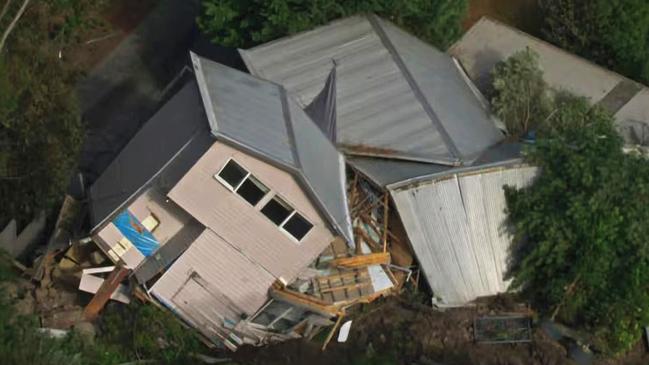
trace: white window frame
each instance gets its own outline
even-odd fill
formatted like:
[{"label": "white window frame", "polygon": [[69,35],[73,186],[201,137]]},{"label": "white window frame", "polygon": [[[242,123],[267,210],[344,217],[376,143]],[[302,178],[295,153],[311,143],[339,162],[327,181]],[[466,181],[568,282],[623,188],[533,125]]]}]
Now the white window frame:
[{"label": "white window frame", "polygon": [[[246,180],[252,173],[247,168],[237,161],[230,157],[223,165],[216,174],[212,176],[229,190],[236,193],[238,189]],[[231,161],[232,161],[246,171],[246,174],[236,187],[232,187],[227,181],[220,176],[220,174]]]},{"label": "white window frame", "polygon": [[[226,188],[248,204],[250,205],[250,203],[236,192],[242,186],[244,182],[250,178],[251,176],[264,186],[268,190],[258,203],[253,206],[258,210],[258,212],[274,226],[278,227],[280,231],[296,243],[300,244],[305,240],[315,226],[304,214],[300,212],[282,196],[274,191],[253,175],[248,168],[230,156],[217,173],[212,176]],[[278,225],[277,225],[260,210],[276,197],[287,205],[292,210],[288,216]],[[302,239],[298,239],[285,229],[284,226],[297,212],[311,225],[311,229],[306,233]],[[220,174],[231,161],[232,161],[246,171],[246,174],[236,187],[232,187],[227,181],[220,176]],[[273,194],[269,199],[265,199],[269,194]]]},{"label": "white window frame", "polygon": [[[268,186],[252,174],[249,169],[239,162],[231,157],[230,157],[217,173],[212,176],[225,187],[233,193],[240,199],[246,202],[246,204],[250,205],[256,208],[262,203],[265,199],[272,191]],[[259,201],[254,205],[253,205],[240,195],[238,193],[239,188],[251,177],[258,182],[267,190]],[[233,187],[224,179],[220,175],[223,169],[232,161],[246,171],[246,174],[237,186]]]},{"label": "white window frame", "polygon": [[260,207],[260,212],[266,219],[292,240],[297,243],[302,243],[313,229],[314,225],[304,214],[300,213],[301,216],[311,225],[311,229],[301,238],[303,239],[298,239],[285,229],[284,230],[284,226],[295,214],[299,212],[279,194],[275,193],[271,198],[266,201],[266,205],[271,201],[276,197],[277,197],[292,209],[289,215],[278,225],[277,225],[269,218],[261,212],[262,207]]}]

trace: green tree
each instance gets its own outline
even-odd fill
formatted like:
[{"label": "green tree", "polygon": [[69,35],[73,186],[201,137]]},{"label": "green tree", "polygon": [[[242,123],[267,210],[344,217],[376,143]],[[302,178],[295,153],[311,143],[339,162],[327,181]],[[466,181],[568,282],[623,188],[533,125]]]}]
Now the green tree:
[{"label": "green tree", "polygon": [[539,67],[537,54],[528,48],[513,55],[506,60],[497,64],[492,71],[492,84],[491,101],[493,111],[505,124],[510,134],[520,136],[529,130],[537,127],[544,122],[551,110],[551,100],[547,91],[547,86],[543,78],[543,73]]},{"label": "green tree", "polygon": [[215,43],[227,46],[245,48],[284,36],[316,27],[337,18],[365,12],[374,12],[391,20],[407,29],[415,35],[445,50],[461,33],[460,23],[464,18],[467,7],[467,0],[255,0],[203,0],[203,11],[198,20],[199,27],[212,38]]},{"label": "green tree", "polygon": [[[78,75],[77,70],[58,58],[58,51],[76,42],[81,27],[75,19],[83,18],[93,4],[85,0],[50,0],[31,3],[7,40],[5,47],[0,54],[0,198],[2,205],[0,212],[0,227],[14,217],[22,224],[32,219],[38,211],[52,208],[61,198],[76,164],[77,155],[82,142],[84,130],[78,108],[74,86]],[[21,6],[22,2],[12,2],[13,7]],[[53,21],[61,22],[55,28]],[[19,9],[12,9],[11,14],[15,13]]]},{"label": "green tree", "polygon": [[559,319],[588,331],[594,335],[601,350],[611,354],[628,350],[641,337],[641,328],[649,322],[649,212],[649,162],[641,156],[622,153],[623,142],[614,129],[611,116],[597,108],[591,109],[583,99],[567,98],[552,117],[555,127],[546,129],[545,134],[527,151],[526,158],[529,163],[539,167],[539,175],[530,186],[520,189],[505,187],[508,214],[512,225],[516,244],[512,248],[519,258],[512,267],[513,279],[512,288],[520,289],[545,314],[558,314]]},{"label": "green tree", "polygon": [[578,54],[604,66],[615,70],[637,80],[644,82],[649,82],[649,3],[645,0],[540,0],[541,9],[544,13],[545,24],[543,33],[549,41],[561,47]]}]

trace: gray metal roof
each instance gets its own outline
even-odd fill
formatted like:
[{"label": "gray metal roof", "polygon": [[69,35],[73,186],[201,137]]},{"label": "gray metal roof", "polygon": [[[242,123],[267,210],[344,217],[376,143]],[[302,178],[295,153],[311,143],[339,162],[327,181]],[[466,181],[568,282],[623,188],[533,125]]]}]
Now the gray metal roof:
[{"label": "gray metal roof", "polygon": [[251,73],[281,84],[304,106],[308,105],[323,88],[335,59],[337,67],[336,93],[337,121],[337,142],[342,149],[350,154],[375,156],[450,165],[457,165],[473,159],[486,148],[498,142],[502,137],[455,62],[452,58],[403,31],[388,21],[371,15],[346,18],[315,29],[240,52]]},{"label": "gray metal roof", "polygon": [[379,186],[384,187],[395,188],[404,186],[417,182],[465,171],[470,171],[496,165],[502,165],[510,163],[516,163],[521,162],[522,144],[518,143],[501,143],[488,149],[484,152],[468,166],[460,167],[453,167],[444,165],[423,163],[380,158],[360,157],[354,157],[348,158],[348,163],[354,168],[360,172]]},{"label": "gray metal roof", "polygon": [[491,71],[498,62],[505,60],[518,51],[530,48],[539,55],[539,64],[544,73],[544,78],[550,87],[557,90],[564,90],[589,99],[591,103],[600,105],[615,115],[618,127],[628,143],[635,143],[628,130],[631,125],[634,133],[641,134],[649,128],[649,92],[648,88],[621,75],[606,69],[544,41],[492,19],[482,18],[448,51],[462,63],[469,76],[482,91],[488,89],[491,83]]},{"label": "gray metal roof", "polygon": [[141,129],[123,149],[92,186],[90,192],[91,225],[94,229],[134,198],[148,186],[155,184],[165,191],[172,187],[193,165],[214,141],[210,134],[196,82],[190,81],[159,110]]},{"label": "gray metal roof", "polygon": [[346,196],[345,165],[343,157],[297,103],[287,95],[283,87],[273,83],[227,67],[192,54],[192,60],[208,120],[213,134],[293,174],[304,187],[319,208],[335,229],[349,241],[353,243],[353,237]]}]

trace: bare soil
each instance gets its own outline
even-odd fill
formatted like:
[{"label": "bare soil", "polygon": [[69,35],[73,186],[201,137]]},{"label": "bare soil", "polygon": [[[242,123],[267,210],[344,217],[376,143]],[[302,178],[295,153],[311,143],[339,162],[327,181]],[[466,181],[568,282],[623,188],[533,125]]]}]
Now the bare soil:
[{"label": "bare soil", "polygon": [[427,305],[410,302],[407,298],[393,297],[367,307],[361,312],[352,317],[354,321],[348,342],[343,344],[332,341],[324,353],[320,351],[321,342],[294,341],[262,348],[243,347],[235,355],[236,360],[242,364],[251,365],[274,365],[307,364],[311,365],[338,364],[361,364],[358,358],[375,356],[392,359],[385,364],[431,364],[437,362],[445,365],[494,364],[549,365],[572,364],[564,347],[551,339],[539,330],[534,330],[532,344],[502,345],[481,345],[473,342],[473,321],[476,315],[502,313],[520,309],[511,303],[498,299],[479,309],[473,308],[454,309],[443,312],[436,311]]},{"label": "bare soil", "polygon": [[482,17],[487,16],[493,18],[522,30],[533,35],[538,36],[540,32],[542,21],[538,5],[538,0],[470,0],[468,15],[463,24],[464,30],[468,29]]}]

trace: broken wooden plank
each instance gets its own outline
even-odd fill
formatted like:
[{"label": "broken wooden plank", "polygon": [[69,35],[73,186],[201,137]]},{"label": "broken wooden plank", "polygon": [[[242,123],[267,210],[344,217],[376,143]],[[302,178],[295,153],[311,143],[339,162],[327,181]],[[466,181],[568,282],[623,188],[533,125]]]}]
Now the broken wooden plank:
[{"label": "broken wooden plank", "polygon": [[333,287],[326,289],[321,290],[321,293],[325,293],[329,292],[346,290],[351,289],[356,289],[365,286],[371,285],[371,282],[358,282],[360,283],[356,283],[347,285]]},{"label": "broken wooden plank", "polygon": [[390,253],[386,252],[382,252],[378,253],[374,253],[365,255],[360,255],[352,257],[346,258],[341,258],[333,260],[330,265],[334,267],[345,268],[359,268],[378,264],[382,265],[386,265],[390,263]]},{"label": "broken wooden plank", "polygon": [[270,289],[270,297],[277,300],[320,314],[329,317],[333,317],[339,314],[339,310],[334,306],[314,296],[304,294],[288,289],[282,289],[274,287]]},{"label": "broken wooden plank", "polygon": [[340,325],[345,315],[341,314],[338,318],[332,329],[325,340],[321,349],[323,351],[325,350],[328,344],[331,340],[336,331]]},{"label": "broken wooden plank", "polygon": [[389,198],[389,193],[386,192],[384,195],[383,204],[384,213],[383,216],[383,237],[382,241],[383,247],[383,252],[387,252],[388,230],[388,220]]},{"label": "broken wooden plank", "polygon": [[104,281],[99,289],[88,305],[84,308],[83,315],[85,319],[91,321],[95,319],[123,280],[128,276],[131,270],[118,264],[115,268]]}]

